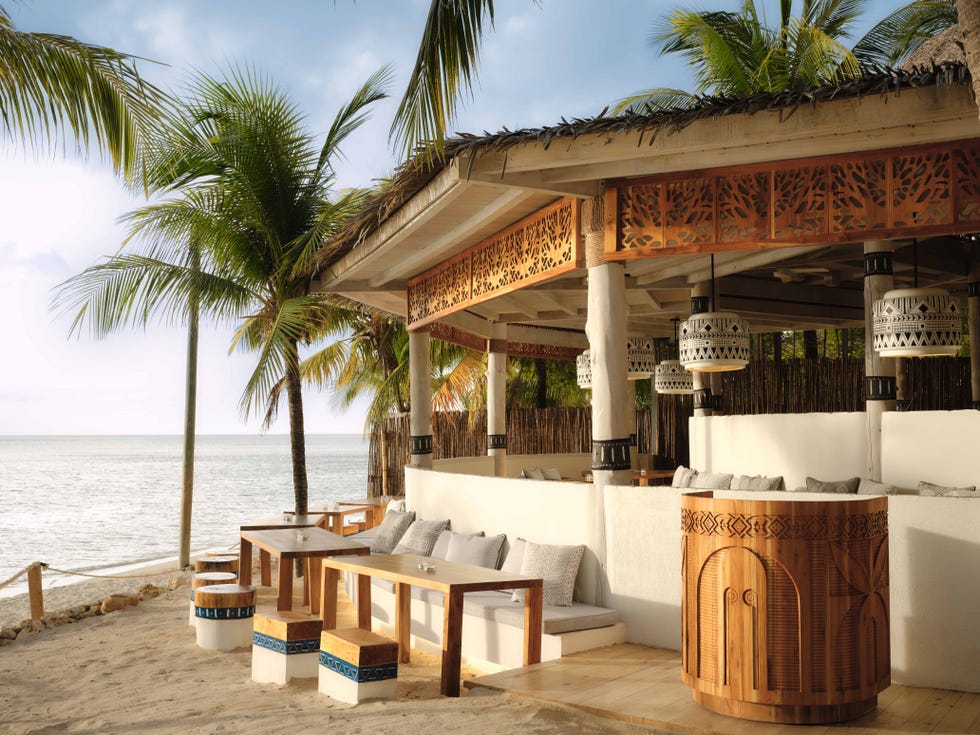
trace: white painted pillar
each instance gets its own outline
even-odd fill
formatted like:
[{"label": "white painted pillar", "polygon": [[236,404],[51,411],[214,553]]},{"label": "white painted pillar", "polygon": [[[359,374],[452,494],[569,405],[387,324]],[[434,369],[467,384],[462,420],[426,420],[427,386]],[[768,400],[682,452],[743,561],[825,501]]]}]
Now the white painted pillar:
[{"label": "white painted pillar", "polygon": [[409,332],[410,433],[409,441],[410,465],[414,467],[431,468],[433,447],[432,436],[432,398],[431,389],[430,338],[428,328]]},{"label": "white painted pillar", "polygon": [[[694,392],[693,396],[694,416],[700,417],[711,416],[713,405],[711,387],[711,378],[709,373],[701,372],[693,372],[693,384]],[[709,303],[710,282],[701,282],[694,285],[692,290],[691,309],[692,314],[708,312],[711,307]]]},{"label": "white painted pillar", "polygon": [[971,255],[969,277],[968,321],[971,375],[971,400],[973,409],[980,409],[980,249],[975,244]]},{"label": "white painted pillar", "polygon": [[487,379],[487,454],[494,459],[494,475],[498,477],[506,476],[507,437],[506,432],[506,386],[507,364],[506,341],[506,324],[493,324],[492,337],[488,342]]},{"label": "white painted pillar", "polygon": [[868,479],[880,482],[882,473],[881,458],[881,416],[886,411],[894,410],[896,397],[895,361],[879,356],[873,346],[873,303],[894,287],[893,264],[894,243],[890,241],[869,241],[864,243],[865,276],[864,281],[865,328],[865,385],[867,428],[866,474]]}]

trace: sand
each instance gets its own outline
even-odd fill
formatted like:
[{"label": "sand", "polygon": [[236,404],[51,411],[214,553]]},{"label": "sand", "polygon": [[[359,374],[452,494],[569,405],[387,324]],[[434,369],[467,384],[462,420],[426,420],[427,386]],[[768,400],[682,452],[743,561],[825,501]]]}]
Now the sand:
[{"label": "sand", "polygon": [[[187,625],[188,587],[184,586],[124,610],[63,625],[0,647],[0,733],[14,735],[66,733],[123,734],[141,733],[299,735],[397,733],[401,735],[433,735],[439,733],[549,735],[563,733],[599,734],[655,732],[647,728],[593,717],[579,711],[477,689],[457,699],[440,696],[438,658],[414,651],[412,664],[399,666],[398,700],[349,706],[319,695],[315,679],[292,681],[288,687],[251,682],[249,648],[227,653],[205,651],[196,647],[193,629]],[[134,592],[148,580],[163,587],[174,574],[138,580],[98,580],[45,591],[45,611],[95,601],[111,593]],[[27,596],[0,599],[0,623],[8,625],[28,616]],[[259,607],[274,605],[271,589],[260,588]],[[480,673],[464,668],[464,679]]]}]

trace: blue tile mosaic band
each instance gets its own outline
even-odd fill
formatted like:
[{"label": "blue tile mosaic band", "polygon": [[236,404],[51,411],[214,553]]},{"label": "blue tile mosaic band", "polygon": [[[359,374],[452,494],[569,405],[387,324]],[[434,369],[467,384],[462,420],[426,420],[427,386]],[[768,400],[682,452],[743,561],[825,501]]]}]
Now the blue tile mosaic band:
[{"label": "blue tile mosaic band", "polygon": [[260,647],[268,649],[274,652],[287,655],[316,653],[320,648],[320,638],[292,640],[288,641],[257,632],[253,632],[253,644]]},{"label": "blue tile mosaic band", "polygon": [[397,678],[397,663],[381,664],[362,667],[358,667],[335,656],[325,651],[320,650],[319,664],[355,682],[360,683],[385,680]]},{"label": "blue tile mosaic band", "polygon": [[253,617],[255,612],[255,606],[224,608],[215,608],[195,606],[195,616],[199,618],[216,620],[235,619],[243,619]]}]

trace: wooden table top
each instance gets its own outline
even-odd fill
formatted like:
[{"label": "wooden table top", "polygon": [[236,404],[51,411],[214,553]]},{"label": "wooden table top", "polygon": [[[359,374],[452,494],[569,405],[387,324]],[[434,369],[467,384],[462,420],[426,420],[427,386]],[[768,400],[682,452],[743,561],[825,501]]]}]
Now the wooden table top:
[{"label": "wooden table top", "polygon": [[633,476],[638,478],[641,477],[656,479],[662,479],[671,478],[675,475],[675,470],[664,470],[656,469],[658,470],[633,471]]},{"label": "wooden table top", "polygon": [[240,525],[240,531],[275,529],[302,528],[313,527],[322,517],[322,513],[311,512],[305,515],[297,515],[291,514],[291,520],[284,520],[282,514],[276,516],[272,515],[256,518],[246,522]]},{"label": "wooden table top", "polygon": [[381,496],[379,497],[372,497],[350,500],[338,501],[337,505],[344,506],[356,505],[363,506],[369,506],[374,507],[384,505],[393,500],[400,500],[404,499],[404,496]]},{"label": "wooden table top", "polygon": [[[391,554],[363,557],[334,557],[322,560],[324,565],[341,570],[413,585],[448,593],[451,588],[467,591],[509,589],[529,587],[542,580],[518,574],[410,554]],[[418,570],[419,559],[435,562],[435,570],[431,572]]]},{"label": "wooden table top", "polygon": [[369,548],[363,544],[345,538],[321,528],[310,527],[302,529],[308,533],[307,540],[301,541],[297,539],[296,529],[292,528],[257,530],[242,530],[241,538],[273,554],[288,558],[295,557],[327,556],[334,554],[358,551],[362,552]]},{"label": "wooden table top", "polygon": [[334,510],[330,510],[325,506],[309,509],[309,513],[324,516],[332,516],[330,517],[350,515],[373,509],[376,506],[369,504],[357,504],[359,505],[338,503],[338,508]]}]

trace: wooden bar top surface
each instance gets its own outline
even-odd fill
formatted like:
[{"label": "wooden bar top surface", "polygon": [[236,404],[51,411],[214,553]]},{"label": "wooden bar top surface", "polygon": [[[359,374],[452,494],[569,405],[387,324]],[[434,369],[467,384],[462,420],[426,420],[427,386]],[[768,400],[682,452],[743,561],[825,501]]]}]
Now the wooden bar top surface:
[{"label": "wooden bar top surface", "polygon": [[[524,588],[532,586],[541,579],[517,574],[409,554],[391,554],[365,557],[333,557],[323,560],[324,565],[341,570],[445,592],[451,589],[466,591]],[[419,559],[435,562],[435,571],[429,572],[417,569]]]},{"label": "wooden bar top surface", "polygon": [[309,534],[307,541],[298,541],[295,528],[241,531],[241,537],[258,547],[282,558],[321,556],[346,552],[363,553],[369,547],[320,528],[310,527],[300,527]]},{"label": "wooden bar top surface", "polygon": [[338,501],[336,505],[343,506],[349,506],[353,505],[374,507],[384,505],[393,500],[402,500],[405,496],[381,496],[377,497],[369,497],[357,499],[351,499]]}]

